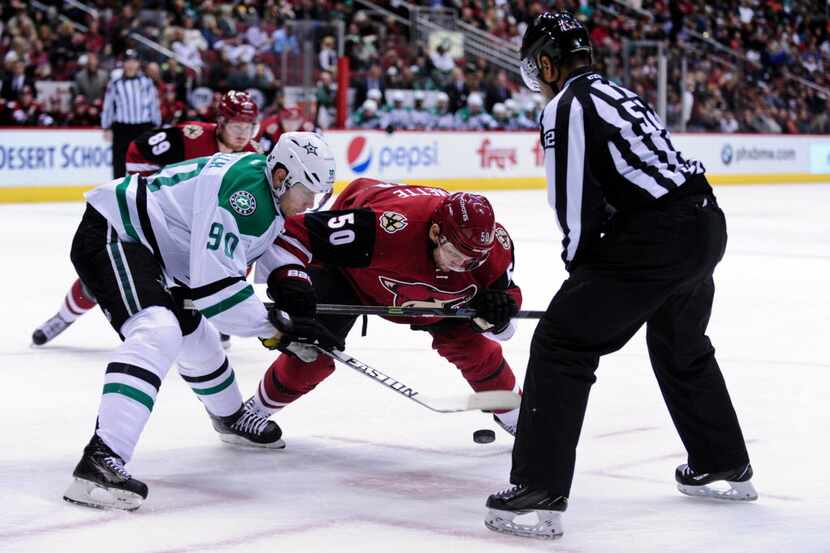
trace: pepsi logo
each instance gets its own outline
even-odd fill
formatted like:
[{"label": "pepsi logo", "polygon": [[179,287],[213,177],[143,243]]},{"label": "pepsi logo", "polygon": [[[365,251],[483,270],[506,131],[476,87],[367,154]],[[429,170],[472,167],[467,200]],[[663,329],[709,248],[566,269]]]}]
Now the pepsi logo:
[{"label": "pepsi logo", "polygon": [[368,146],[366,138],[361,135],[352,139],[347,148],[347,162],[349,166],[354,173],[360,174],[366,171],[371,163],[372,159],[372,149]]}]

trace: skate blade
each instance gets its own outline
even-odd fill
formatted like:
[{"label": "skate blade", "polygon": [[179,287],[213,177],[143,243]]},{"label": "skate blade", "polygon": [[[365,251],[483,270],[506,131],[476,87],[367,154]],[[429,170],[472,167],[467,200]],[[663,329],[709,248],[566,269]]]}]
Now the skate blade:
[{"label": "skate blade", "polygon": [[93,482],[76,477],[63,496],[64,500],[71,503],[93,508],[107,510],[113,509],[117,510],[134,511],[140,507],[144,500],[140,495],[127,491],[114,488],[106,488]]},{"label": "skate blade", "polygon": [[[713,499],[733,501],[754,501],[758,499],[758,494],[751,481],[739,482],[720,481],[701,486],[694,486],[681,484],[677,484],[677,490],[688,496],[709,498]],[[720,487],[713,487],[713,484],[718,484]]]},{"label": "skate blade", "polygon": [[269,449],[284,449],[286,446],[285,442],[281,439],[270,443],[260,443],[254,442],[240,436],[232,434],[219,434],[219,439],[223,442],[231,445],[248,448]]},{"label": "skate blade", "polygon": [[[485,519],[485,526],[489,529],[501,533],[522,537],[544,540],[554,540],[563,537],[563,530],[560,511],[531,511],[517,512],[489,509]],[[539,520],[534,524],[527,524],[514,520],[519,516],[531,514],[535,514]]]}]

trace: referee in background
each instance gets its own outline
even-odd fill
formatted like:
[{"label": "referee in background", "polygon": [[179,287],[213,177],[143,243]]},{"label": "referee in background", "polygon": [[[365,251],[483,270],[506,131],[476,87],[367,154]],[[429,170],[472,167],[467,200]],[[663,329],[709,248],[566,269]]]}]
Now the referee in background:
[{"label": "referee in background", "polygon": [[[521,72],[528,87],[543,94],[548,101],[540,120],[549,200],[564,238],[562,256],[569,276],[554,297],[533,335],[513,455],[510,479],[513,487],[488,497],[486,525],[495,531],[537,538],[555,538],[562,535],[561,514],[566,509],[574,471],[576,448],[600,356],[620,349],[644,325],[651,364],[673,422],[688,453],[688,463],[678,466],[675,476],[679,490],[685,494],[743,501],[757,499],[744,439],[709,338],[705,335],[714,297],[713,271],[724,254],[727,237],[725,220],[699,162],[685,157],[673,145],[668,132],[647,103],[634,93],[606,79],[591,68],[591,47],[587,31],[572,15],[564,12],[540,14],[525,32],[521,52]],[[525,524],[514,517],[535,511],[539,524]]]},{"label": "referee in background", "polygon": [[105,138],[112,139],[112,156],[113,178],[123,177],[126,173],[126,153],[130,142],[145,132],[161,125],[161,117],[158,93],[153,81],[140,72],[140,62],[136,50],[128,49],[125,54],[125,58],[122,75],[109,83],[105,94],[101,119],[102,127],[105,132]]}]

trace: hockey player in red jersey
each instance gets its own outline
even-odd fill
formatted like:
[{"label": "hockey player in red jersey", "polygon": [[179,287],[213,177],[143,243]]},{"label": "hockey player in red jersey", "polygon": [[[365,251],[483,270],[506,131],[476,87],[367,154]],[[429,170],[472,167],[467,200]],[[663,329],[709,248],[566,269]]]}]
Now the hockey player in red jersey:
[{"label": "hockey player in red jersey", "polygon": [[163,166],[188,159],[212,155],[219,152],[224,153],[248,151],[255,152],[262,151],[254,140],[257,133],[258,108],[246,92],[230,91],[223,96],[219,108],[219,117],[217,123],[187,122],[164,129],[155,129],[144,134],[132,142],[127,150],[126,165],[128,173],[139,173],[147,175],[157,171]]},{"label": "hockey player in red jersey", "polygon": [[[485,197],[467,193],[450,194],[444,189],[388,183],[371,179],[356,179],[341,193],[329,211],[310,212],[287,219],[286,232],[276,242],[296,257],[298,273],[306,264],[317,297],[292,298],[296,316],[308,316],[316,307],[316,303],[444,307],[475,307],[479,316],[472,321],[455,319],[389,318],[392,322],[412,325],[412,329],[428,331],[432,336],[432,348],[457,367],[474,391],[519,390],[513,372],[504,358],[499,341],[511,338],[514,328],[511,320],[521,305],[521,291],[512,280],[514,260],[513,244],[505,228],[495,222],[493,210]],[[307,364],[294,356],[284,353],[268,368],[252,400],[260,412],[272,414],[304,395],[334,371],[333,361],[324,355]],[[318,316],[318,320],[340,338],[345,338],[357,316]],[[497,423],[513,435],[519,409],[494,415]],[[277,285],[269,282],[268,293],[277,304],[286,305]]]},{"label": "hockey player in red jersey", "polygon": [[313,122],[308,119],[306,119],[301,109],[296,106],[289,106],[284,108],[275,114],[264,118],[261,123],[261,135],[260,142],[263,148],[267,151],[271,147],[278,142],[279,138],[283,133],[298,131],[318,132]]},{"label": "hockey player in red jersey", "polygon": [[[248,93],[231,90],[223,96],[219,106],[219,115],[217,123],[187,122],[172,127],[152,130],[142,135],[131,143],[126,154],[126,168],[128,173],[138,173],[146,176],[157,171],[166,165],[190,159],[221,153],[250,151],[262,152],[254,140],[258,130],[257,119],[260,112]],[[44,345],[67,328],[82,315],[98,304],[77,278],[67,293],[58,312],[32,332],[33,345]]]}]

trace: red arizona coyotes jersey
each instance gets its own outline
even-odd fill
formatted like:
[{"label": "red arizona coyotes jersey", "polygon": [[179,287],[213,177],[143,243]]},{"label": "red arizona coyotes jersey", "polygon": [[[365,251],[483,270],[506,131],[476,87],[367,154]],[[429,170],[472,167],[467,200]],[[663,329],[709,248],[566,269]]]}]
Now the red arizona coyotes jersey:
[{"label": "red arizona coyotes jersey", "polygon": [[277,143],[281,135],[286,132],[303,131],[308,131],[312,132],[316,131],[314,123],[306,119],[302,111],[297,108],[285,108],[278,113],[270,116],[263,119],[260,126],[261,132],[260,144],[266,153],[270,152],[271,148]]},{"label": "red arizona coyotes jersey", "polygon": [[[182,123],[173,127],[151,130],[131,142],[126,155],[126,169],[128,173],[140,173],[146,176],[158,170],[163,166],[194,158],[213,155],[219,151],[217,132],[218,127],[217,123],[208,123],[191,121]],[[257,150],[253,143],[249,142],[242,151],[256,152]]]},{"label": "red arizona coyotes jersey", "polygon": [[[364,304],[377,305],[456,308],[467,304],[480,289],[494,288],[507,290],[521,306],[521,291],[512,281],[514,259],[513,244],[506,230],[497,222],[494,246],[487,260],[473,272],[445,272],[438,270],[432,256],[433,245],[428,236],[432,214],[449,194],[444,189],[388,183],[372,179],[359,179],[352,182],[338,197],[331,210],[299,215],[286,219],[286,233],[277,240],[278,245],[292,253],[303,262],[315,262],[330,266],[339,266]],[[392,318],[394,322],[425,325],[441,320],[422,318],[415,319]]]}]

